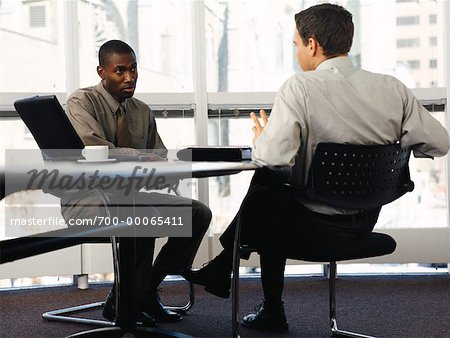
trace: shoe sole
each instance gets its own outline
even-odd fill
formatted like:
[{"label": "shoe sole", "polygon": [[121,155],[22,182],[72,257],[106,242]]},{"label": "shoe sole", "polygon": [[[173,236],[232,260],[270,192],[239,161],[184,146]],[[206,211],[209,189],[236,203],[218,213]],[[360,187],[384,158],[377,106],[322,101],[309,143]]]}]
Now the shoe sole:
[{"label": "shoe sole", "polygon": [[[140,326],[147,327],[157,327],[158,323],[155,321],[156,322],[151,322],[144,320],[140,318],[136,318],[136,324]],[[104,318],[111,322],[115,323],[115,315],[110,315],[112,314],[108,313],[103,312],[102,314]],[[179,321],[183,318],[181,318],[177,321]]]},{"label": "shoe sole", "polygon": [[198,285],[203,286],[206,291],[218,297],[226,299],[230,297],[230,290],[224,291],[222,289],[218,289],[212,286],[210,286],[200,280],[198,280],[188,275],[181,276],[191,283]]},{"label": "shoe sole", "polygon": [[167,323],[178,322],[182,320],[183,319],[181,315],[180,317],[172,318],[159,318],[153,317],[157,323]]},{"label": "shoe sole", "polygon": [[230,297],[230,291],[227,291],[219,290],[206,286],[205,289],[208,292],[218,297],[226,299]]},{"label": "shoe sole", "polygon": [[278,328],[273,327],[269,327],[255,326],[244,323],[246,322],[240,321],[241,325],[245,328],[263,331],[270,332],[279,333],[283,333],[288,332],[289,328],[289,327],[288,323],[286,323],[282,326]]}]

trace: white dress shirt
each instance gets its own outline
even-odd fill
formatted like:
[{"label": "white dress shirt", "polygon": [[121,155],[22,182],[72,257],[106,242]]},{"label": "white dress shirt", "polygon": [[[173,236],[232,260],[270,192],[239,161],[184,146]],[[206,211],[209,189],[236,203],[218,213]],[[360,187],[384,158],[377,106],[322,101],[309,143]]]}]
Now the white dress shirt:
[{"label": "white dress shirt", "polygon": [[[392,144],[399,140],[402,147],[411,146],[416,157],[432,157],[445,155],[449,148],[449,136],[443,126],[424,108],[407,87],[394,77],[370,72],[354,67],[349,57],[336,57],[324,61],[313,71],[304,72],[293,76],[284,83],[276,97],[269,121],[255,144],[253,159],[266,165],[285,165],[292,166],[292,183],[306,185],[308,172],[316,146],[321,142],[330,142],[356,144]],[[348,210],[335,209],[325,205],[302,201],[309,208],[314,211],[327,214],[356,212]]]}]

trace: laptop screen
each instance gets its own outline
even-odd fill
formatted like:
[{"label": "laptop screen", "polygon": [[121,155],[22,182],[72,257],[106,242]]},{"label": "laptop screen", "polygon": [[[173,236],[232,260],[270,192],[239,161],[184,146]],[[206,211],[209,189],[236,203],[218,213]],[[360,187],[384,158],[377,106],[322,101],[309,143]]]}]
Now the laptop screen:
[{"label": "laptop screen", "polygon": [[49,95],[47,96],[36,96],[15,101],[14,106],[19,115],[33,136],[45,157],[72,156],[81,156],[81,150],[85,146],[75,130],[55,95]]}]

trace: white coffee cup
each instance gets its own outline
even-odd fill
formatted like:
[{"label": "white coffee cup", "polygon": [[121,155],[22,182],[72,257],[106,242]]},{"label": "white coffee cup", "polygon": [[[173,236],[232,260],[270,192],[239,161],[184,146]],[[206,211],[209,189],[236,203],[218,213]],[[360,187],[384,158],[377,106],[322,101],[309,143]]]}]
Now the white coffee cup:
[{"label": "white coffee cup", "polygon": [[98,145],[94,146],[87,146],[82,150],[82,154],[85,159],[89,161],[95,161],[106,160],[108,159],[109,151],[108,146],[104,145]]}]

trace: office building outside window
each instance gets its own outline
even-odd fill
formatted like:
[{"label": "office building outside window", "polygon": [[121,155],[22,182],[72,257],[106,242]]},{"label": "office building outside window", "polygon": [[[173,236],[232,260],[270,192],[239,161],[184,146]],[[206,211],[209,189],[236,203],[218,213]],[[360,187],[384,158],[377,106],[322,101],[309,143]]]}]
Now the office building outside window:
[{"label": "office building outside window", "polygon": [[119,39],[125,41],[131,45],[137,54],[139,71],[139,81],[136,92],[192,92],[193,88],[192,65],[191,5],[189,1],[146,1],[124,0],[122,1],[78,1],[78,8],[80,24],[80,79],[81,86],[91,85],[99,81],[95,70],[98,63],[97,53],[100,46],[106,41],[112,39]]},{"label": "office building outside window", "polygon": [[397,24],[398,26],[407,25],[415,25],[419,24],[420,20],[420,17],[418,16],[404,16],[400,17],[397,17]]},{"label": "office building outside window", "polygon": [[434,47],[437,46],[437,37],[430,37],[429,40],[429,45],[430,47]]},{"label": "office building outside window", "polygon": [[44,6],[30,6],[29,8],[30,12],[29,17],[30,15],[30,26],[31,28],[40,27],[45,27],[46,25],[46,7]]},{"label": "office building outside window", "polygon": [[429,16],[429,23],[432,24],[436,24],[437,22],[437,15],[435,14],[433,14]]},{"label": "office building outside window", "polygon": [[412,69],[419,69],[420,67],[420,60],[408,60],[407,62],[408,66]]},{"label": "office building outside window", "polygon": [[61,4],[53,0],[29,1],[9,1],[0,1],[0,49],[2,54],[0,72],[0,92],[62,92],[66,90],[63,12]]},{"label": "office building outside window", "polygon": [[407,39],[397,39],[397,48],[405,48],[420,47],[420,39],[416,38],[409,38]]}]

